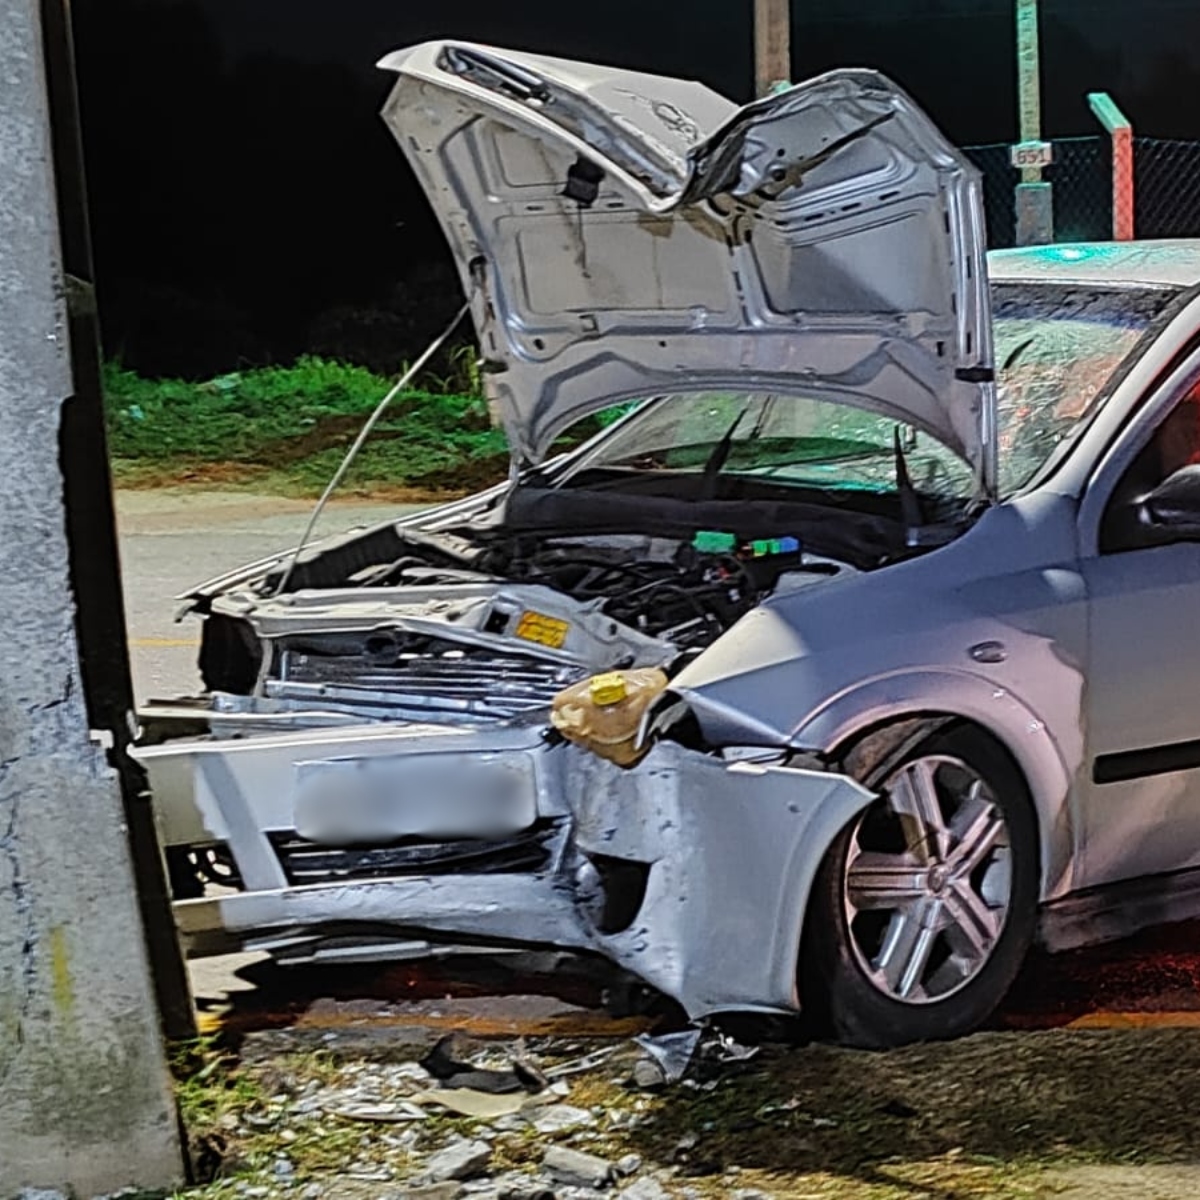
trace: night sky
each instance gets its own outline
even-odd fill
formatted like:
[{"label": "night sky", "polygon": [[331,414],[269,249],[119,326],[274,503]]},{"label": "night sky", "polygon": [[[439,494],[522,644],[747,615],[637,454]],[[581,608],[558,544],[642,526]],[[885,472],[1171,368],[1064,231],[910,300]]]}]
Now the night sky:
[{"label": "night sky", "polygon": [[[452,36],[696,78],[742,101],[751,94],[751,1],[608,0],[593,5],[552,0],[445,0],[419,5],[390,0],[75,0],[77,45],[99,285],[108,351],[147,373],[202,375],[315,350],[359,359],[384,370],[409,357],[455,302],[453,277],[433,219],[377,115],[389,79],[372,65],[388,49],[433,37]],[[906,86],[960,145],[1012,141],[1016,125],[1013,4],[1006,0],[813,0],[794,3],[794,73],[799,79],[834,66],[877,66]],[[1186,0],[1042,0],[1045,133],[1056,138],[1097,132],[1083,98],[1088,90],[1111,90],[1143,135],[1200,139],[1200,2]]]}]

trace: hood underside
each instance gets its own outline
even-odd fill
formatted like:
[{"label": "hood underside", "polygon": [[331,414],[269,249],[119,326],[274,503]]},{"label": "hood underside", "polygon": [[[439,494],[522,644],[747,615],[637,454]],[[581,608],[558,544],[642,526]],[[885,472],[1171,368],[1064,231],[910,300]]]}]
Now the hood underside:
[{"label": "hood underside", "polygon": [[391,54],[379,64],[400,76],[383,113],[436,209],[456,257],[488,367],[488,385],[518,457],[538,462],[565,427],[612,402],[686,390],[805,390],[888,416],[932,434],[971,462],[985,492],[994,481],[994,395],[983,225],[977,174],[901,90],[874,71],[837,71],[742,108],[697,83],[452,42],[434,42]]}]

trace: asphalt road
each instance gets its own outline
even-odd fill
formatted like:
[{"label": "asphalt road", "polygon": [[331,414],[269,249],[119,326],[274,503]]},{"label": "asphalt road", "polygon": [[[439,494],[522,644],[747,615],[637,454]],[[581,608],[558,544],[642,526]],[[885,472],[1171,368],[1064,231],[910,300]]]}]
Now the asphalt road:
[{"label": "asphalt road", "polygon": [[[238,492],[161,491],[118,492],[117,509],[135,691],[138,701],[192,694],[200,687],[195,663],[200,624],[195,620],[174,621],[179,606],[174,597],[199,582],[297,544],[311,514],[312,503]],[[368,504],[334,500],[323,515],[315,534],[319,537],[417,510],[415,506]]]}]

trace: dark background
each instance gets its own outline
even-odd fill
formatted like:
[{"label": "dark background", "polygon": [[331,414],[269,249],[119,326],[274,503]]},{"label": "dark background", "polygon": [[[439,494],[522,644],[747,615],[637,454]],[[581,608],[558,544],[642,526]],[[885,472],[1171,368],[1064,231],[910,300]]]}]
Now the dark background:
[{"label": "dark background", "polygon": [[[589,4],[559,0],[438,0],[421,6],[399,0],[75,0],[76,39],[99,288],[107,354],[146,374],[197,377],[314,352],[349,358],[388,372],[416,353],[457,307],[457,285],[439,231],[403,160],[377,115],[390,81],[372,63],[389,49],[441,35],[699,78],[738,100],[751,98],[752,0],[612,0]],[[875,65],[905,85],[959,144],[1016,141],[1015,34],[1012,0],[806,0],[794,4],[794,76],[801,79],[833,66]],[[1054,137],[1097,132],[1083,95],[1095,89],[1112,91],[1142,135],[1200,139],[1200,2],[1195,0],[1043,0],[1044,134]]]}]

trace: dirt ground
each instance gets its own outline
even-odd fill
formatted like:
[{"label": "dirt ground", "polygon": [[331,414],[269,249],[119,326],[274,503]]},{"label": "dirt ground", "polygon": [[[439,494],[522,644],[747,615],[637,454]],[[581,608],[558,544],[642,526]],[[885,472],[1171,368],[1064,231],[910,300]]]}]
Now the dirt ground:
[{"label": "dirt ground", "polygon": [[[377,968],[287,972],[262,963],[247,970],[254,987],[210,1008],[205,1024],[232,1050],[230,1091],[243,1099],[221,1118],[226,1177],[207,1185],[211,1195],[333,1197],[545,1197],[574,1200],[628,1193],[632,1200],[817,1197],[876,1200],[1067,1196],[1069,1200],[1182,1200],[1200,1196],[1200,1110],[1190,1093],[1200,1065],[1200,992],[1185,982],[1196,971],[1199,929],[1182,926],[1137,943],[1050,960],[1037,955],[990,1030],[968,1039],[877,1054],[813,1044],[769,1042],[746,1062],[699,1062],[684,1082],[661,1091],[644,1091],[635,1083],[638,1032],[676,1029],[670,1017],[612,1019],[599,1008],[604,977],[568,958],[535,963],[465,959]],[[501,1065],[520,1053],[548,1068],[600,1052],[603,1062],[567,1079],[567,1094],[547,1099],[550,1131],[535,1128],[532,1116],[474,1120],[431,1108],[412,1121],[388,1115],[430,1086],[416,1064],[440,1038],[457,1031],[477,1065]],[[639,1159],[638,1171],[610,1187],[588,1190],[561,1188],[543,1165],[553,1145],[583,1151],[611,1164]],[[491,1148],[486,1167],[440,1193],[406,1189],[424,1181],[441,1152],[483,1141]]]}]

